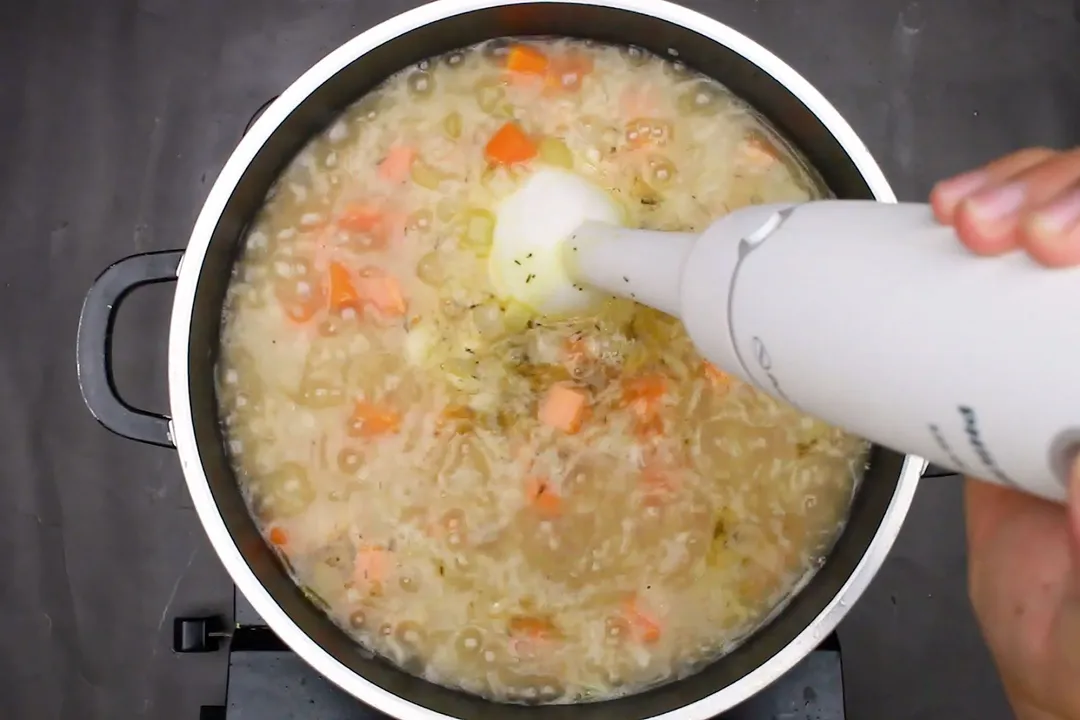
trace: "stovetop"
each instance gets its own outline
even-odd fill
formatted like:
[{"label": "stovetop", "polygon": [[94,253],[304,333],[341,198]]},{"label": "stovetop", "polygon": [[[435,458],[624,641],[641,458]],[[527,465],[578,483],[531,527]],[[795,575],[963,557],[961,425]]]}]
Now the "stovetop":
[{"label": "stovetop", "polygon": [[[202,707],[198,720],[389,720],[387,716],[362,704],[321,676],[303,660],[288,649],[266,625],[243,596],[235,592],[235,623],[227,627],[223,618],[211,617],[174,618],[174,651],[180,653],[229,652],[227,692],[224,705]],[[845,720],[844,689],[840,645],[833,634],[786,675],[753,698],[718,718],[725,720]]]}]

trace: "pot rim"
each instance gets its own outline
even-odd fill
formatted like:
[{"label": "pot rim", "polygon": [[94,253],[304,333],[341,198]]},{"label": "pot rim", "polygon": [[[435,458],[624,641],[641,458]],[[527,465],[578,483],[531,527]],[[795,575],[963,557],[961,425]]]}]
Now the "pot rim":
[{"label": "pot rim", "polygon": [[[212,187],[195,224],[180,266],[170,324],[168,382],[172,414],[171,431],[194,507],[210,541],[236,586],[279,637],[320,674],[353,696],[380,711],[400,720],[458,720],[414,703],[376,685],[338,661],[307,634],[292,619],[263,586],[242,555],[212,495],[196,440],[189,388],[188,354],[196,288],[215,227],[240,179],[259,150],[283,122],[313,92],[342,69],[371,50],[417,28],[461,14],[495,7],[533,3],[601,6],[643,14],[690,29],[738,53],[778,81],[816,116],[845,150],[878,202],[896,202],[896,197],[869,150],[835,108],[809,82],[770,51],[735,30],[696,11],[662,0],[437,0],[387,20],[349,40],[307,70],[267,108],[236,147]],[[736,682],[684,707],[656,716],[653,720],[708,720],[749,698],[790,670],[833,631],[876,574],[901,529],[926,461],[914,456],[906,456],[895,491],[876,533],[840,591],[806,628],[783,649]]]}]

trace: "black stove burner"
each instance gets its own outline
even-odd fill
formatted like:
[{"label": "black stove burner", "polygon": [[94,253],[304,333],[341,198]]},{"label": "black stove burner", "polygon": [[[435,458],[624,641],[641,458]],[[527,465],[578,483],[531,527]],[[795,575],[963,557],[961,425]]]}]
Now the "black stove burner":
[{"label": "black stove burner", "polygon": [[[265,624],[242,595],[236,593],[236,621],[232,632],[225,632],[221,618],[179,618],[174,621],[174,651],[186,653],[212,652],[226,643],[229,659],[226,705],[203,707],[198,720],[389,720],[386,716],[361,704],[315,672],[306,662],[290,651]],[[832,635],[789,673],[747,702],[720,716],[717,720],[845,720],[841,653],[836,637]]]}]

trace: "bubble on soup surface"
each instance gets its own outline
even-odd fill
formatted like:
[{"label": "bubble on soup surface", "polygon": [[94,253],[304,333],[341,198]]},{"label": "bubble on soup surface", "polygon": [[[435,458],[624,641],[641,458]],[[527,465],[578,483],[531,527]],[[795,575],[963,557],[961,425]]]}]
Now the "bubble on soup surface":
[{"label": "bubble on soup surface", "polygon": [[417,654],[423,649],[427,639],[427,633],[419,623],[412,621],[404,621],[397,624],[393,631],[393,635],[395,639],[403,649],[412,654]]},{"label": "bubble on soup surface", "polygon": [[710,81],[699,81],[681,94],[676,102],[679,111],[689,115],[706,116],[714,116],[724,108],[728,96],[718,84]]},{"label": "bubble on soup surface", "polygon": [[509,54],[511,46],[511,41],[505,38],[497,38],[488,41],[481,46],[481,53],[485,58],[501,64],[505,61],[505,57]]},{"label": "bubble on soup surface", "polygon": [[649,157],[647,164],[647,177],[648,181],[652,186],[663,190],[674,183],[677,171],[675,165],[668,159],[659,155],[654,155]]},{"label": "bubble on soup surface", "polygon": [[321,379],[306,378],[301,385],[300,395],[298,399],[300,403],[309,407],[320,408],[331,407],[343,403],[346,398],[344,388]]},{"label": "bubble on soup surface", "polygon": [[425,208],[416,211],[408,216],[406,225],[408,230],[415,232],[422,232],[430,229],[433,219],[433,214],[431,210]]},{"label": "bubble on soup surface", "polygon": [[455,648],[461,657],[474,657],[479,658],[483,656],[484,651],[483,632],[477,628],[467,628],[458,634],[455,640]]},{"label": "bubble on soup surface", "polygon": [[404,592],[411,593],[417,593],[421,588],[421,583],[418,575],[408,574],[402,574],[398,580],[399,586]]},{"label": "bubble on soup surface", "polygon": [[604,642],[615,646],[631,639],[631,630],[630,623],[625,621],[624,617],[614,616],[610,616],[604,623]]},{"label": "bubble on soup surface", "polygon": [[432,75],[425,70],[420,70],[409,75],[407,82],[408,92],[415,98],[425,98],[429,97],[435,92],[436,86],[436,82]]},{"label": "bubble on soup surface", "polygon": [[363,461],[363,456],[359,451],[353,448],[346,447],[339,451],[337,458],[337,466],[340,471],[347,474],[354,475],[362,467]]},{"label": "bubble on soup surface", "polygon": [[440,532],[448,546],[455,548],[460,547],[467,542],[468,532],[465,511],[459,508],[455,508],[448,511],[440,518]]},{"label": "bubble on soup surface", "polygon": [[673,61],[663,60],[663,69],[665,73],[675,80],[684,80],[692,77],[692,72],[682,61]]},{"label": "bubble on soup surface", "polygon": [[363,610],[355,610],[349,615],[348,622],[349,626],[354,630],[361,630],[366,628],[368,620],[367,613]]},{"label": "bubble on soup surface", "polygon": [[632,146],[641,147],[651,145],[660,147],[665,145],[674,138],[674,127],[672,123],[666,120],[647,118],[641,118],[632,121],[628,124],[625,136],[628,143]]},{"label": "bubble on soup surface", "polygon": [[287,517],[295,516],[307,509],[315,498],[315,491],[305,468],[298,463],[286,462],[273,471],[262,477],[258,483],[257,491],[265,510],[271,515]]},{"label": "bubble on soup surface", "polygon": [[343,122],[339,121],[333,124],[329,130],[327,136],[330,141],[336,143],[344,141],[348,136],[348,128]]},{"label": "bubble on soup surface", "polygon": [[505,667],[497,671],[498,678],[510,699],[528,704],[547,703],[556,702],[565,695],[565,689],[557,678],[550,676],[536,674]]}]

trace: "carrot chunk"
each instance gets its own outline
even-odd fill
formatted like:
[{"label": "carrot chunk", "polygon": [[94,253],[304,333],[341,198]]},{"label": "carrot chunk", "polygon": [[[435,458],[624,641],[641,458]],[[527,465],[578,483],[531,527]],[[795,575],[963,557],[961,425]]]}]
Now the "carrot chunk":
[{"label": "carrot chunk", "polygon": [[344,265],[334,260],[329,266],[329,301],[331,310],[338,312],[350,308],[359,311],[362,303],[350,277],[351,273]]},{"label": "carrot chunk", "polygon": [[667,392],[667,379],[661,374],[651,374],[628,379],[623,382],[623,402],[634,407],[635,403],[642,403],[653,405],[659,402]]},{"label": "carrot chunk", "polygon": [[781,154],[777,147],[765,137],[757,133],[752,133],[745,138],[741,147],[741,154],[748,165],[763,171],[768,169],[781,160]]},{"label": "carrot chunk", "polygon": [[537,146],[515,122],[507,122],[492,136],[485,148],[485,156],[490,163],[507,165],[525,162],[536,156],[538,151]]},{"label": "carrot chunk", "polygon": [[369,233],[380,228],[382,224],[383,215],[380,209],[374,206],[362,203],[350,203],[339,217],[336,223],[339,227],[350,232],[360,232]]},{"label": "carrot chunk", "polygon": [[541,478],[530,477],[526,483],[526,496],[531,506],[541,515],[545,517],[556,517],[562,514],[562,499],[558,494],[551,490],[547,482]]},{"label": "carrot chunk", "polygon": [[283,546],[287,544],[288,540],[287,534],[283,529],[278,526],[274,526],[269,533],[269,539],[272,544],[278,546]]},{"label": "carrot chunk", "polygon": [[620,111],[624,117],[653,117],[660,113],[661,96],[656,86],[651,83],[631,83],[626,86],[619,98]]},{"label": "carrot chunk", "polygon": [[538,50],[526,45],[516,45],[508,52],[506,63],[507,69],[513,72],[541,75],[547,71],[549,64],[548,57]]},{"label": "carrot chunk", "polygon": [[361,271],[357,286],[358,294],[363,302],[371,304],[382,314],[391,317],[399,317],[404,316],[407,310],[407,304],[400,283],[397,279],[378,268],[370,267]]},{"label": "carrot chunk", "polygon": [[541,640],[551,639],[558,636],[557,628],[550,618],[534,616],[512,616],[509,621],[509,630],[511,635]]},{"label": "carrot chunk", "polygon": [[584,391],[563,383],[558,383],[551,387],[540,406],[538,417],[542,423],[571,434],[579,432],[587,411],[587,397]]},{"label": "carrot chunk", "polygon": [[668,468],[657,462],[647,462],[641,473],[641,481],[642,487],[647,495],[653,497],[660,497],[668,495],[678,490],[681,484],[677,475]]},{"label": "carrot chunk", "polygon": [[336,227],[358,237],[350,238],[348,245],[349,249],[360,252],[383,249],[391,241],[404,236],[405,214],[398,212],[389,212],[380,207],[365,203],[357,202],[348,205],[335,220]]},{"label": "carrot chunk", "polygon": [[324,308],[326,300],[322,285],[316,276],[300,278],[282,278],[275,281],[275,295],[285,315],[293,322],[299,324],[305,323],[312,319],[318,312]]},{"label": "carrot chunk", "polygon": [[634,595],[623,603],[622,612],[623,616],[630,624],[634,635],[640,642],[649,643],[657,642],[661,638],[662,628],[657,619],[643,609],[641,601]]},{"label": "carrot chunk", "polygon": [[394,184],[402,183],[407,180],[416,154],[413,148],[403,145],[394,145],[389,150],[387,154],[378,166],[378,174],[380,178],[389,183]]},{"label": "carrot chunk", "polygon": [[355,437],[374,437],[399,432],[402,417],[396,410],[364,400],[360,400],[355,403],[353,414],[349,418],[348,435]]},{"label": "carrot chunk", "polygon": [[639,435],[653,435],[663,431],[663,420],[661,413],[664,397],[667,391],[667,379],[661,374],[652,374],[629,379],[623,382],[623,402],[636,417],[636,430]]},{"label": "carrot chunk", "polygon": [[382,582],[387,576],[390,566],[390,558],[389,553],[384,547],[373,545],[363,545],[358,549],[354,566],[354,581],[362,585],[369,585]]},{"label": "carrot chunk", "polygon": [[703,366],[705,375],[714,388],[721,394],[726,393],[730,388],[731,384],[731,380],[730,376],[722,371],[714,365],[706,361]]},{"label": "carrot chunk", "polygon": [[565,342],[563,348],[563,363],[566,368],[572,372],[576,369],[584,365],[591,358],[588,344],[584,338],[578,337],[573,337]]},{"label": "carrot chunk", "polygon": [[312,319],[321,308],[322,297],[313,297],[308,300],[294,300],[289,302],[283,303],[282,307],[287,317],[292,321],[298,324],[302,324],[307,322]]},{"label": "carrot chunk", "polygon": [[576,92],[580,90],[585,77],[593,71],[594,64],[591,57],[585,54],[576,52],[569,52],[552,59],[545,81],[546,88],[551,91],[568,92]]}]

